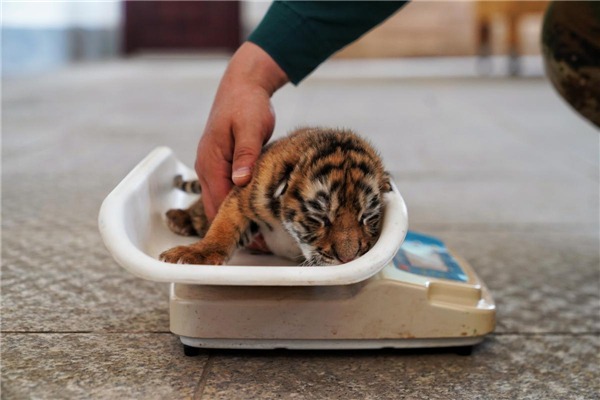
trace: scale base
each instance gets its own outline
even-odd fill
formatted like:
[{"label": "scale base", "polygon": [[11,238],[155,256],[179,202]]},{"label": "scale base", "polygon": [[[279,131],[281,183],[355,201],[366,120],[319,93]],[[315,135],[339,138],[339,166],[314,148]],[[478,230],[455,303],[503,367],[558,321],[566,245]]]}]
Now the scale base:
[{"label": "scale base", "polygon": [[404,271],[393,263],[388,264],[382,271],[367,280],[350,285],[281,287],[261,286],[220,286],[172,284],[170,300],[171,331],[180,337],[188,355],[195,348],[248,349],[288,349],[309,350],[335,349],[430,348],[453,347],[464,348],[478,344],[495,328],[495,306],[488,290],[466,263],[461,260],[460,265],[466,277],[466,283],[424,276]]},{"label": "scale base", "polygon": [[466,349],[481,343],[486,336],[463,338],[421,339],[394,339],[324,340],[281,340],[249,339],[245,340],[229,339],[205,339],[180,336],[186,355],[197,355],[200,349],[254,350],[275,350],[279,349],[296,350],[358,350],[381,349],[404,349],[456,347]]}]

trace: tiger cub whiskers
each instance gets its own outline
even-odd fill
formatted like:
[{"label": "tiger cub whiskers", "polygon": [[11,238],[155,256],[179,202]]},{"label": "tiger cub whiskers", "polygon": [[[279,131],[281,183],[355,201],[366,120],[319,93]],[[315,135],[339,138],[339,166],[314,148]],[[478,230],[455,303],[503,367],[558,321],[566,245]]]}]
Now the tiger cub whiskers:
[{"label": "tiger cub whiskers", "polygon": [[[225,264],[237,248],[247,245],[257,233],[261,232],[269,248],[274,254],[295,260],[304,259],[303,265],[333,265],[352,261],[367,252],[378,238],[383,212],[383,194],[391,190],[389,177],[378,154],[368,142],[349,130],[318,128],[302,128],[266,146],[254,167],[252,181],[246,187],[234,187],[221,206],[214,221],[209,226],[200,199],[187,210],[171,210],[167,212],[167,224],[175,233],[196,234],[202,238],[199,242],[186,246],[179,246],[161,253],[161,259],[170,263],[210,264]],[[189,191],[200,186],[176,179],[176,186]]]}]

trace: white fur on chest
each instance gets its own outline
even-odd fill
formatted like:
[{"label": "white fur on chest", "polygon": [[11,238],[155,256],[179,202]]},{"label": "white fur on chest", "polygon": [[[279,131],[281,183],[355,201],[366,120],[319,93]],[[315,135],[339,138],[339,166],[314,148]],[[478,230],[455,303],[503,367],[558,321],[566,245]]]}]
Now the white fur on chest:
[{"label": "white fur on chest", "polygon": [[272,225],[270,230],[266,225],[259,223],[260,231],[268,247],[273,254],[296,261],[302,258],[302,252],[297,242],[287,231],[281,224]]}]

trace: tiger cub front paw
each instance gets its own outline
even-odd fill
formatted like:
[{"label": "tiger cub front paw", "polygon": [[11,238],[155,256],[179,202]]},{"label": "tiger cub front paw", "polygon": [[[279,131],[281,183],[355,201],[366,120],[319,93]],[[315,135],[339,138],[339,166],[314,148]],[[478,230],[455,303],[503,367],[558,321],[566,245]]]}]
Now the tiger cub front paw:
[{"label": "tiger cub front paw", "polygon": [[178,246],[163,252],[159,257],[160,260],[165,262],[177,264],[190,264],[213,265],[224,265],[228,259],[228,254],[216,248],[212,248],[205,246],[192,245],[190,246]]}]

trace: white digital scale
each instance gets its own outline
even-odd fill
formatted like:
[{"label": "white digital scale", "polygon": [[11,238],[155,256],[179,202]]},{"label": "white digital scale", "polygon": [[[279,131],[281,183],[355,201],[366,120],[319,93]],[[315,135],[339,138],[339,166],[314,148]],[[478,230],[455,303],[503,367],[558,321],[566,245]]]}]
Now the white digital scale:
[{"label": "white digital scale", "polygon": [[170,149],[163,147],[156,149],[137,165],[107,197],[100,210],[99,225],[104,242],[118,263],[133,274],[145,279],[170,283],[170,330],[181,338],[186,355],[192,355],[202,348],[256,349],[354,349],[456,347],[466,353],[493,331],[495,324],[495,305],[488,290],[469,265],[449,251],[440,240],[409,231],[405,204],[396,187],[385,198],[385,209],[381,235],[374,247],[361,257],[347,264],[332,266],[301,267],[288,260],[271,255],[256,255],[244,250],[238,251],[226,266],[169,264],[156,259],[161,252],[176,245],[192,243],[199,238],[177,236],[167,228],[164,215],[169,208],[187,208],[197,197],[172,188],[172,178],[180,173],[189,180],[195,176],[194,172],[178,160]]}]

